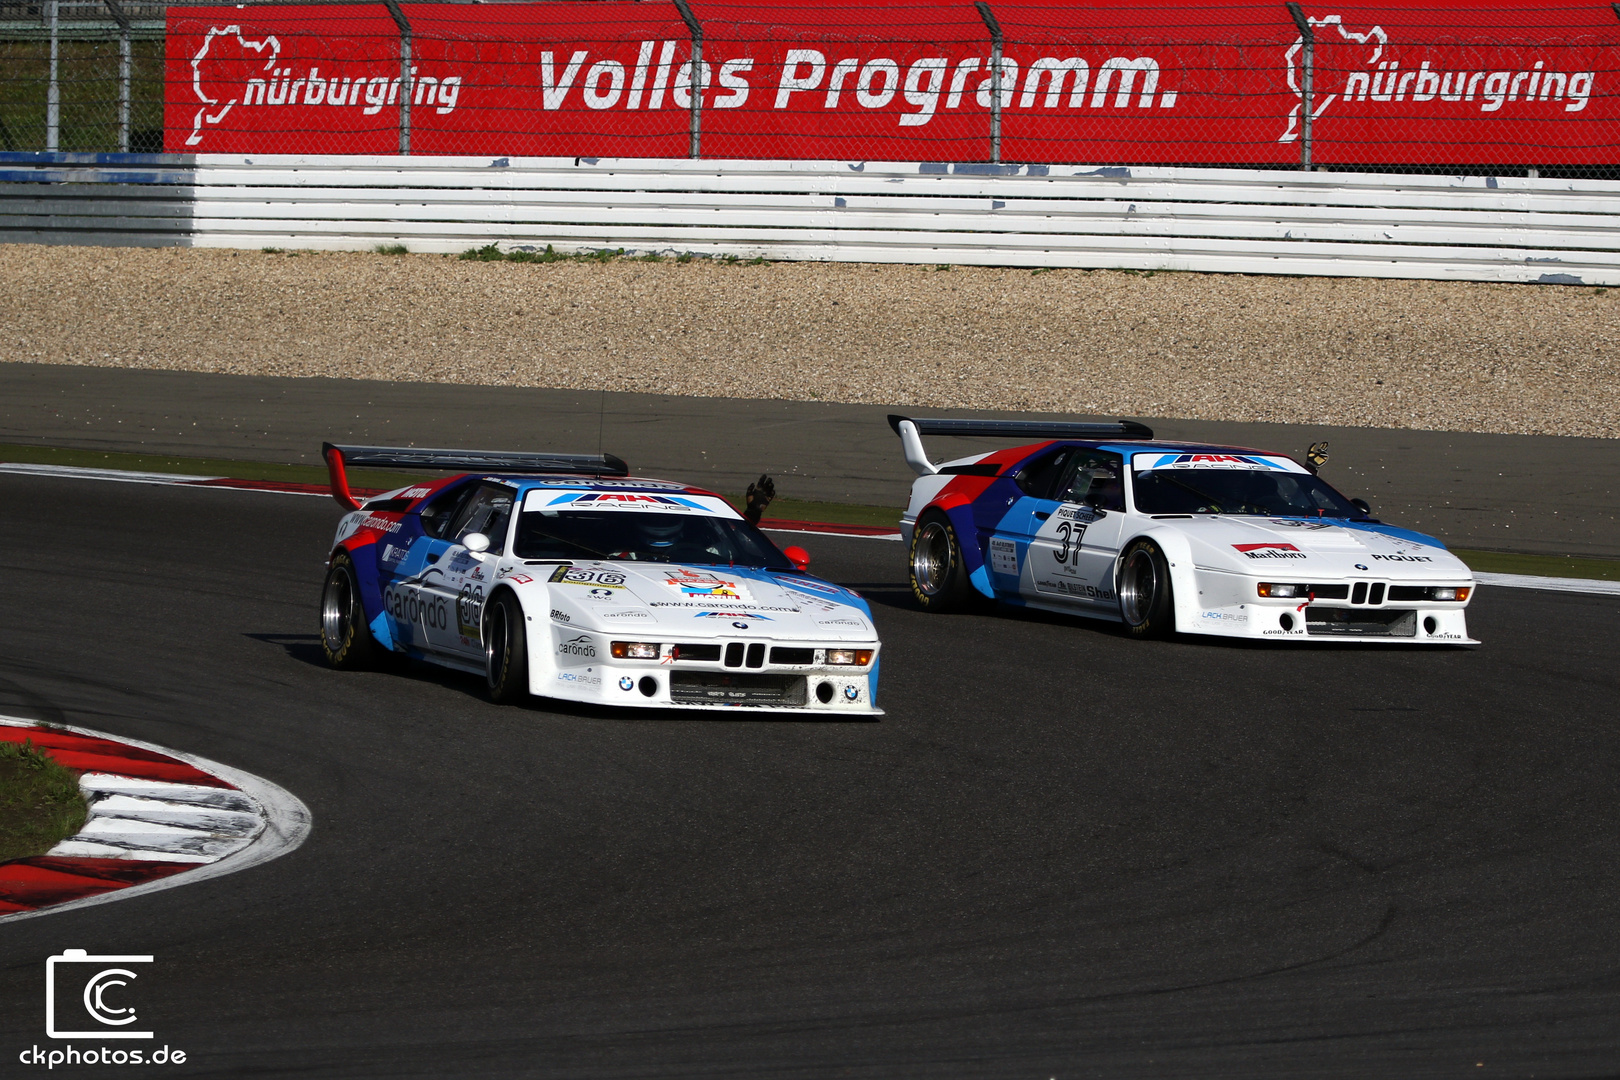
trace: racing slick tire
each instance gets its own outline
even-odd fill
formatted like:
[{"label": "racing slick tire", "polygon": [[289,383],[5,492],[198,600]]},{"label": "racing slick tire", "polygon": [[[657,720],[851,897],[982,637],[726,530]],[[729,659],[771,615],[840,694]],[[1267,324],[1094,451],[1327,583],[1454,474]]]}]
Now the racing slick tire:
[{"label": "racing slick tire", "polygon": [[342,670],[352,670],[375,666],[379,650],[369,628],[360,596],[354,564],[350,555],[341,549],[332,558],[323,588],[320,611],[320,636],[323,654],[330,667]]},{"label": "racing slick tire", "polygon": [[482,630],[485,654],[487,684],[491,699],[498,704],[515,704],[525,699],[529,693],[528,660],[525,619],[521,605],[510,591],[502,591],[485,607]]},{"label": "racing slick tire", "polygon": [[932,612],[955,612],[967,609],[975,596],[962,556],[960,544],[948,517],[939,509],[929,509],[919,516],[913,531],[909,562],[909,580],[915,597],[924,610]]},{"label": "racing slick tire", "polygon": [[1175,629],[1172,586],[1167,561],[1157,544],[1146,538],[1131,542],[1121,554],[1117,570],[1116,590],[1122,620],[1130,636],[1141,638],[1167,638]]}]

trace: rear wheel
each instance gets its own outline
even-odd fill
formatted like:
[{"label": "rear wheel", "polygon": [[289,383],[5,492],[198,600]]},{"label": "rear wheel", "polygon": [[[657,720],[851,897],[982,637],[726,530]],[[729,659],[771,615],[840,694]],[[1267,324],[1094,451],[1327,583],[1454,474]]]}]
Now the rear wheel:
[{"label": "rear wheel", "polygon": [[1140,539],[1129,544],[1121,556],[1118,568],[1117,592],[1122,620],[1131,636],[1144,638],[1167,637],[1174,629],[1173,596],[1167,561],[1158,546],[1152,540]]},{"label": "rear wheel", "polygon": [[375,663],[378,648],[368,626],[361,600],[353,561],[347,552],[339,551],[332,557],[322,594],[320,614],[321,645],[327,662],[334,668],[349,670],[367,667]]},{"label": "rear wheel", "polygon": [[973,591],[962,558],[961,548],[954,530],[947,516],[937,509],[930,509],[919,516],[913,534],[910,555],[910,582],[915,596],[925,610],[942,612],[961,611],[969,605]]},{"label": "rear wheel", "polygon": [[512,593],[503,591],[485,607],[482,630],[485,654],[487,682],[491,699],[500,704],[514,704],[524,699],[529,693],[528,662],[525,621],[521,606]]}]

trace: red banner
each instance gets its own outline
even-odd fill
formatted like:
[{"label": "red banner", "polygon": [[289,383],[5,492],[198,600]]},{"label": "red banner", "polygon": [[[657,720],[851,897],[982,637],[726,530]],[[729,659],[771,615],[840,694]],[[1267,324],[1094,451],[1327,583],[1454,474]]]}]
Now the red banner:
[{"label": "red banner", "polygon": [[[1313,148],[1315,160],[1327,164],[1615,164],[1620,143],[1616,90],[1620,77],[1616,67],[1620,20],[1610,6],[1553,7],[1462,6],[1431,1],[1420,8],[1305,4],[1316,39]],[[1291,86],[1299,82],[1300,50],[1290,50],[1283,68]],[[1286,134],[1290,140],[1299,137],[1298,95]]]},{"label": "red banner", "polygon": [[954,0],[826,9],[788,0],[697,2],[692,8],[702,29],[701,63],[694,65],[692,33],[671,4],[627,2],[408,6],[410,72],[402,73],[403,34],[381,5],[169,8],[167,149],[174,152],[397,153],[407,122],[411,154],[687,157],[695,96],[704,158],[984,161],[991,157],[992,111],[999,111],[1000,156],[1005,161],[1210,165],[1290,165],[1300,161],[1306,54],[1312,56],[1312,159],[1343,165],[1613,165],[1620,140],[1613,91],[1620,22],[1606,4],[1544,9],[1434,0],[1422,9],[1305,4],[1311,48],[1283,5],[1228,2],[1155,10],[1111,0],[1085,7],[992,2],[987,7],[1001,40],[997,69],[991,27],[974,5]]},{"label": "red banner", "polygon": [[166,55],[165,148],[169,152],[389,154],[398,151],[399,32],[383,6],[349,5],[194,8],[169,8]]}]

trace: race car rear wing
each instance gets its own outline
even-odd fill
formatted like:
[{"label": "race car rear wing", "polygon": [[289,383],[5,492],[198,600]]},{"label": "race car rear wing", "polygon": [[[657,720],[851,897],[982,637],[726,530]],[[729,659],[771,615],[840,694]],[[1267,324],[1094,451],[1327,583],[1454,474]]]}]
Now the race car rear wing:
[{"label": "race car rear wing", "polygon": [[322,453],[328,465],[332,497],[347,510],[359,509],[360,503],[351,494],[346,474],[346,466],[530,474],[567,474],[600,477],[621,477],[629,475],[629,467],[622,459],[610,454],[591,455],[552,453],[497,452],[472,450],[361,446],[343,446],[323,442]]},{"label": "race car rear wing", "polygon": [[921,442],[921,434],[978,437],[978,436],[1032,440],[1048,439],[1119,440],[1150,440],[1155,436],[1150,428],[1138,422],[1126,420],[1107,422],[1016,421],[939,418],[912,418],[891,414],[887,417],[891,428],[900,436],[906,463],[920,476],[936,474],[940,469],[928,459]]}]

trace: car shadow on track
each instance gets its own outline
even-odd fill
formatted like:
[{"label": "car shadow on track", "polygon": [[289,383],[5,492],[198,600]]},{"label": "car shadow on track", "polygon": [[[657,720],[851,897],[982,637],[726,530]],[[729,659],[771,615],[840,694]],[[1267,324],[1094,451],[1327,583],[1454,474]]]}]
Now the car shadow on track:
[{"label": "car shadow on track", "polygon": [[298,634],[246,633],[245,637],[264,643],[281,647],[289,657],[304,663],[325,667],[326,663],[318,634]]}]

